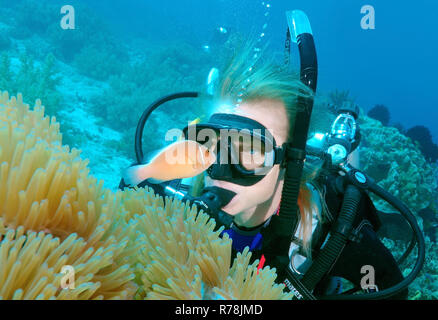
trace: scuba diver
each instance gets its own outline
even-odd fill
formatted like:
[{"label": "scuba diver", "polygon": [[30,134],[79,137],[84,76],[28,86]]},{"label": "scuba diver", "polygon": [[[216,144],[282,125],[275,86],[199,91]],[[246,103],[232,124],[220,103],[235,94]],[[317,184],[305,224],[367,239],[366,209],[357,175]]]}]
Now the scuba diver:
[{"label": "scuba diver", "polygon": [[[146,120],[155,109],[166,102],[175,99],[200,97],[199,93],[187,92],[170,95],[156,101],[143,113],[136,131],[136,149],[137,163],[125,171],[119,187],[150,187],[162,196],[173,196],[196,205],[216,220],[216,228],[224,227],[222,234],[227,233],[232,240],[233,256],[248,246],[252,252],[252,260],[259,259],[259,268],[268,265],[277,269],[277,282],[284,283],[297,299],[407,299],[409,285],[420,271],[424,260],[424,240],[414,217],[405,206],[374,183],[372,179],[349,163],[360,142],[360,133],[357,125],[358,109],[355,105],[349,104],[338,107],[338,115],[329,134],[317,134],[308,140],[308,130],[316,87],[317,69],[316,53],[311,28],[306,16],[301,10],[287,12],[288,24],[286,50],[290,52],[290,41],[298,43],[301,61],[301,75],[292,74],[287,67],[281,67],[269,62],[261,63],[261,59],[253,59],[254,52],[249,45],[237,55],[221,74],[216,68],[209,74],[207,91],[215,103],[208,122],[191,123],[181,131],[184,138],[166,149],[150,161],[144,163],[141,138]],[[369,195],[370,191],[386,200],[404,216],[414,232],[408,251],[397,261],[376,235],[381,223],[378,214]],[[410,274],[404,278],[398,266],[407,256],[418,243],[418,258]],[[181,147],[194,149],[192,156],[185,155],[176,161],[179,165],[165,166],[163,158]],[[345,292],[343,279],[348,280],[354,287]],[[351,294],[361,290],[362,294]]]}]

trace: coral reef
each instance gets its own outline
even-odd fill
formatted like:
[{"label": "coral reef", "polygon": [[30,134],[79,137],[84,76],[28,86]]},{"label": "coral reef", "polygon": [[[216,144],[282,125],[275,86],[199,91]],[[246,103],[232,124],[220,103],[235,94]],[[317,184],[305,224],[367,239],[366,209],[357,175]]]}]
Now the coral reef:
[{"label": "coral reef", "polygon": [[438,229],[438,215],[437,211],[433,209],[433,204],[428,207],[422,209],[418,211],[418,216],[422,217],[422,221],[423,231],[426,236],[428,236],[431,241],[432,242],[436,243],[436,232]]},{"label": "coral reef", "polygon": [[389,110],[385,105],[381,105],[379,104],[374,107],[370,110],[368,111],[367,116],[376,120],[378,120],[385,126],[389,125],[390,119],[390,114]]},{"label": "coral reef", "polygon": [[429,129],[423,126],[419,125],[413,127],[406,131],[405,135],[412,139],[414,141],[419,143],[420,149],[427,160],[435,163],[438,159],[438,147],[432,140],[432,136]]},{"label": "coral reef", "polygon": [[[438,251],[436,245],[427,238],[425,242],[426,246],[426,254],[424,266],[418,277],[412,283],[409,288],[409,300],[438,300]],[[398,257],[402,255],[406,249],[406,242],[389,240],[390,239],[384,239],[383,241],[386,247]],[[415,262],[416,256],[415,254],[411,254],[401,266],[404,276],[408,275],[410,273]]]},{"label": "coral reef", "polygon": [[[125,66],[121,74],[110,77],[108,82],[110,87],[101,95],[91,100],[93,106],[92,111],[96,116],[101,117],[103,123],[120,132],[126,137],[119,147],[126,154],[132,155],[134,149],[133,145],[135,128],[142,113],[148,105],[157,99],[167,94],[184,91],[198,91],[203,92],[204,88],[198,85],[204,83],[209,70],[201,65],[205,67],[207,58],[198,52],[190,45],[178,42],[173,44],[169,44],[165,49],[159,47],[148,49],[147,56],[138,58],[129,65]],[[181,99],[167,104],[155,112],[146,125],[144,135],[153,134],[155,138],[145,143],[145,154],[155,151],[164,146],[165,142],[165,135],[168,130],[174,128],[182,128],[187,125],[187,122],[206,114],[208,105],[199,99]],[[163,126],[163,119],[165,119],[165,126]],[[93,59],[88,56],[84,59]]]},{"label": "coral reef", "polygon": [[[60,11],[60,4],[30,0],[21,0],[17,1],[7,1],[8,3],[1,6],[0,14],[1,20],[11,25],[11,30],[8,35],[24,42],[36,36],[42,42],[47,42],[50,46],[50,51],[59,59],[69,63],[73,61],[75,56],[84,48],[88,46],[93,46],[106,53],[121,53],[119,42],[111,33],[108,25],[96,13],[83,3],[75,3],[74,6],[76,14],[75,25],[75,29],[63,30],[59,24],[61,18]],[[95,60],[98,64],[106,64],[103,60],[99,61]],[[90,30],[99,30],[99,32],[90,32]]]},{"label": "coral reef", "polygon": [[113,50],[106,48],[104,50],[90,45],[83,48],[74,58],[74,63],[80,73],[98,80],[107,81],[110,76],[121,74],[122,71],[128,63],[127,57],[124,57]]},{"label": "coral reef", "polygon": [[[410,209],[415,212],[430,205],[438,197],[437,190],[437,167],[427,162],[421,152],[416,145],[412,143],[411,139],[401,134],[396,128],[386,127],[381,124],[381,122],[367,117],[362,117],[360,120],[360,126],[362,134],[362,142],[360,151],[361,163],[362,169],[377,181],[382,187],[407,204]],[[376,203],[379,208],[384,211],[392,212],[394,210],[383,202],[377,199]]]},{"label": "coral reef", "polygon": [[46,106],[46,113],[50,115],[55,115],[62,98],[56,88],[60,81],[57,70],[55,66],[55,58],[50,53],[42,63],[38,63],[31,57],[25,53],[21,54],[18,60],[12,59],[8,54],[4,53],[1,58],[0,65],[0,90],[5,90],[14,94],[21,93],[26,101],[35,101],[38,99],[44,99]]},{"label": "coral reef", "polygon": [[343,103],[348,102],[354,102],[355,98],[351,97],[350,98],[350,94],[349,90],[338,90],[336,89],[328,94],[328,98],[329,104],[335,108],[343,105]]},{"label": "coral reef", "polygon": [[399,122],[396,122],[392,124],[393,127],[399,130],[400,133],[405,134],[406,130],[404,125],[403,124]]},{"label": "coral reef", "polygon": [[56,23],[59,21],[58,17],[59,11],[59,7],[52,3],[34,1],[32,0],[24,0],[20,1],[16,1],[14,11],[18,14],[14,14],[15,21],[15,25],[16,29],[27,30],[19,32],[24,36],[35,34],[45,34],[51,22],[52,23]]},{"label": "coral reef", "polygon": [[[95,12],[85,5],[80,3],[75,3],[74,7],[76,12],[81,13],[76,15],[74,30],[64,30],[59,27],[59,19],[51,21],[46,31],[45,38],[51,43],[53,52],[59,59],[69,63],[73,62],[76,56],[87,47],[91,47],[96,48],[106,55],[112,54],[122,58],[122,53],[120,41],[116,39],[110,31],[110,27]],[[99,61],[92,56],[90,59],[99,64],[108,64],[104,60]],[[90,30],[98,30],[98,32],[90,32]]]},{"label": "coral reef", "polygon": [[11,43],[11,41],[8,35],[3,33],[1,29],[0,30],[0,51],[6,50],[10,47]]},{"label": "coral reef", "polygon": [[336,117],[335,112],[335,107],[331,101],[331,99],[324,95],[320,95],[315,97],[314,108],[312,114],[311,122],[310,126],[309,137],[311,137],[312,133],[319,132],[330,132],[331,126],[333,121]]},{"label": "coral reef", "polygon": [[[39,99],[32,111],[24,102],[21,95],[9,99],[8,93],[1,93],[0,98],[0,265],[0,299],[153,299],[164,298],[217,299],[287,299],[292,295],[283,293],[284,286],[275,284],[275,271],[267,267],[257,272],[256,263],[249,265],[250,254],[246,251],[231,264],[231,241],[227,238],[219,238],[219,231],[213,232],[215,222],[205,214],[175,200],[166,199],[166,206],[161,198],[146,190],[132,190],[113,192],[102,187],[102,182],[89,175],[87,163],[79,157],[79,151],[62,145],[59,125],[55,119],[44,116],[44,109]],[[63,266],[73,266],[75,273],[74,288],[62,289]]]}]

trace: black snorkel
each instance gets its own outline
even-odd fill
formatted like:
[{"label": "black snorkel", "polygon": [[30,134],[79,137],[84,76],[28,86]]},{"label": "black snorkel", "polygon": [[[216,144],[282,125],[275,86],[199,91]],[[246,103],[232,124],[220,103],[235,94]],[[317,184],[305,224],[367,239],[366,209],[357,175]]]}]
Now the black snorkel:
[{"label": "black snorkel", "polygon": [[[357,146],[360,136],[356,127],[357,110],[349,108],[339,110],[340,113],[332,128],[336,129],[329,135],[329,144],[327,149],[317,153],[338,171],[343,171],[343,189],[344,197],[340,214],[337,220],[331,229],[331,235],[314,261],[303,277],[299,279],[290,269],[289,247],[293,240],[298,223],[298,199],[306,154],[307,146],[309,125],[314,102],[313,97],[299,97],[297,102],[299,107],[296,117],[295,124],[289,134],[289,140],[286,145],[285,160],[286,172],[282,194],[279,214],[271,218],[269,232],[265,229],[263,234],[265,255],[270,266],[277,268],[278,281],[283,281],[287,288],[293,293],[296,299],[316,300],[313,290],[333,266],[340,253],[352,236],[353,222],[358,212],[360,200],[364,192],[371,192],[386,201],[399,211],[413,230],[414,237],[405,253],[400,260],[404,260],[413,248],[416,240],[418,247],[418,255],[415,265],[409,275],[404,278],[400,283],[380,291],[354,295],[350,294],[325,296],[317,297],[321,299],[346,299],[350,300],[367,299],[386,299],[404,290],[416,277],[421,270],[425,257],[425,249],[424,238],[414,216],[402,202],[384,190],[362,172],[349,165],[347,159],[348,154]],[[301,62],[301,81],[315,93],[317,82],[317,60],[315,47],[310,24],[305,14],[301,10],[287,12],[288,26],[286,41],[286,57],[290,52],[290,36],[298,45]],[[346,134],[351,128],[351,135]],[[291,60],[287,57],[286,64]]]},{"label": "black snorkel", "polygon": [[[281,199],[279,214],[271,218],[269,232],[263,233],[264,243],[264,249],[267,253],[266,257],[271,267],[276,267],[279,280],[286,278],[285,283],[289,290],[303,292],[308,291],[288,275],[288,267],[290,260],[288,254],[289,248],[298,223],[298,199],[306,154],[306,147],[310,122],[314,101],[313,96],[307,97],[300,96],[297,100],[298,108],[294,125],[289,133],[289,140],[286,145],[285,164],[286,171]],[[307,16],[300,10],[286,12],[288,24],[286,46],[289,51],[286,55],[290,54],[290,39],[297,43],[299,51],[301,64],[300,73],[301,81],[315,93],[317,85],[318,66],[315,46],[311,28]],[[314,298],[310,293],[306,298]]]},{"label": "black snorkel", "polygon": [[142,146],[142,141],[143,133],[146,122],[153,111],[165,103],[174,100],[184,98],[197,98],[200,94],[197,92],[179,92],[181,93],[176,93],[165,96],[157,100],[147,107],[140,118],[136,128],[135,137],[135,152],[137,163],[143,163],[144,159],[143,151]]}]

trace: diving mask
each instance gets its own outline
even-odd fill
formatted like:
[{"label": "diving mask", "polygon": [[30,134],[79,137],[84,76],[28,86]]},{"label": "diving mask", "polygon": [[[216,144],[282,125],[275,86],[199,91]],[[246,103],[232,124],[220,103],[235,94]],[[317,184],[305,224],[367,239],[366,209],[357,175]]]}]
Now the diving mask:
[{"label": "diving mask", "polygon": [[227,181],[244,186],[250,186],[262,180],[274,166],[283,162],[284,152],[282,147],[278,147],[274,138],[269,130],[257,121],[241,116],[233,114],[217,113],[211,117],[207,123],[190,125],[182,130],[186,139],[195,141],[205,146],[216,155],[216,162],[207,169],[207,174],[213,179]]}]

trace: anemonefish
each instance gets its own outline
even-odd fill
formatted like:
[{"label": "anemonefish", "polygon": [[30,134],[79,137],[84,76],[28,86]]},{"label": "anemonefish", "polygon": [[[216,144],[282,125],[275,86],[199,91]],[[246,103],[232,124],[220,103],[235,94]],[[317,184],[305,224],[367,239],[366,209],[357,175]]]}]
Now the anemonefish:
[{"label": "anemonefish", "polygon": [[146,164],[138,165],[127,168],[123,174],[124,182],[129,185],[135,186],[147,179],[154,183],[166,181],[193,177],[201,173],[206,170],[216,161],[216,157],[213,152],[210,152],[208,148],[192,140],[182,140],[174,143],[165,148],[156,156]]}]

